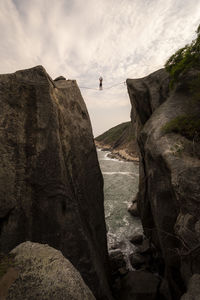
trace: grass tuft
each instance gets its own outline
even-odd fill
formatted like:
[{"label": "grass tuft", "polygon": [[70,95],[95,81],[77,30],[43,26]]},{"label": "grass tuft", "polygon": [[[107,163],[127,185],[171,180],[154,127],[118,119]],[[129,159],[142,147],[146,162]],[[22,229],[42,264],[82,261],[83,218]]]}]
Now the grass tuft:
[{"label": "grass tuft", "polygon": [[166,70],[169,72],[171,80],[170,81],[170,88],[173,88],[175,84],[179,79],[182,74],[186,73],[189,69],[194,68],[199,68],[200,66],[200,25],[199,25],[196,32],[197,34],[197,38],[191,42],[191,43],[180,49],[168,59],[165,65]]},{"label": "grass tuft", "polygon": [[170,133],[172,132],[177,133],[185,137],[190,140],[194,140],[196,142],[200,142],[200,117],[183,115],[175,118],[164,125],[162,129],[164,133]]}]

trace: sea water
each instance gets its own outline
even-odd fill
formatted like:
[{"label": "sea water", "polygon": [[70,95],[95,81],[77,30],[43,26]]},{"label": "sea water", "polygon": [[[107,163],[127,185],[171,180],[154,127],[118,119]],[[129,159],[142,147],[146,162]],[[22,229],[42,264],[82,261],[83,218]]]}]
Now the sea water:
[{"label": "sea water", "polygon": [[129,247],[131,247],[129,242],[128,242],[131,236],[142,233],[142,227],[140,219],[129,214],[128,209],[137,193],[138,189],[139,173],[139,167],[138,163],[121,161],[114,159],[108,157],[109,152],[105,151],[98,150],[97,150],[100,167],[103,175],[104,181],[104,203],[106,223],[107,228],[108,246],[109,249],[112,249],[113,245],[120,243],[122,248],[127,252]]}]

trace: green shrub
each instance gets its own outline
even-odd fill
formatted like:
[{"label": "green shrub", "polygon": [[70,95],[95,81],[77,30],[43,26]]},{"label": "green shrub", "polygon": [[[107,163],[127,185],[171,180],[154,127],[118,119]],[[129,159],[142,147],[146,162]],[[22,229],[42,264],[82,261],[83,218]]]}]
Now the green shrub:
[{"label": "green shrub", "polygon": [[191,94],[192,94],[192,101],[193,99],[196,103],[197,101],[200,102],[200,74],[196,79],[192,80],[189,85]]},{"label": "green shrub", "polygon": [[200,24],[196,32],[197,34],[197,38],[190,43],[192,44],[187,45],[184,47],[180,49],[173,55],[169,58],[165,64],[165,69],[169,72],[171,79],[170,83],[170,87],[173,88],[175,82],[176,83],[177,82],[181,74],[185,73],[185,72],[194,67],[196,67],[194,68],[200,67]]},{"label": "green shrub", "polygon": [[200,117],[183,115],[175,118],[166,124],[164,125],[162,129],[164,133],[168,133],[173,132],[180,134],[190,140],[194,140],[199,143],[200,139]]}]

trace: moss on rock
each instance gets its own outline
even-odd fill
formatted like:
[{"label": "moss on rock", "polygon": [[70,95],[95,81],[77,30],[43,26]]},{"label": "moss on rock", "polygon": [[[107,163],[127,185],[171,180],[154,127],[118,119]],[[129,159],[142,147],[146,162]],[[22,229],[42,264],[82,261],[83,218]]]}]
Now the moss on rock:
[{"label": "moss on rock", "polygon": [[190,140],[194,140],[199,143],[200,139],[200,117],[198,117],[190,115],[189,116],[185,115],[180,115],[182,116],[178,116],[170,121],[164,125],[162,129],[164,133],[168,133],[173,132],[180,134],[184,136],[188,139]]}]

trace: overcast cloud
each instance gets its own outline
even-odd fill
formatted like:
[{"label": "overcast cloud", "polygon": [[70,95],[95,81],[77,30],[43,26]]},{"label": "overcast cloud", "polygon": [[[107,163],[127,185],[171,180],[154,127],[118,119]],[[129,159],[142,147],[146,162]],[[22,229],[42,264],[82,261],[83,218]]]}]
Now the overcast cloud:
[{"label": "overcast cloud", "polygon": [[[45,67],[52,78],[62,75],[70,79],[76,79],[81,87],[98,88],[98,79],[101,74],[104,78],[103,85],[107,87],[123,82],[128,78],[136,78],[144,76],[162,67],[169,56],[194,38],[197,27],[200,22],[200,0],[194,0],[55,0],[0,0],[0,24],[1,32],[0,55],[1,60],[0,73],[7,73],[41,64]],[[121,122],[129,120],[130,112],[130,106],[125,84],[101,91],[81,89],[83,96],[88,108],[92,122],[95,136],[107,129]]]}]

